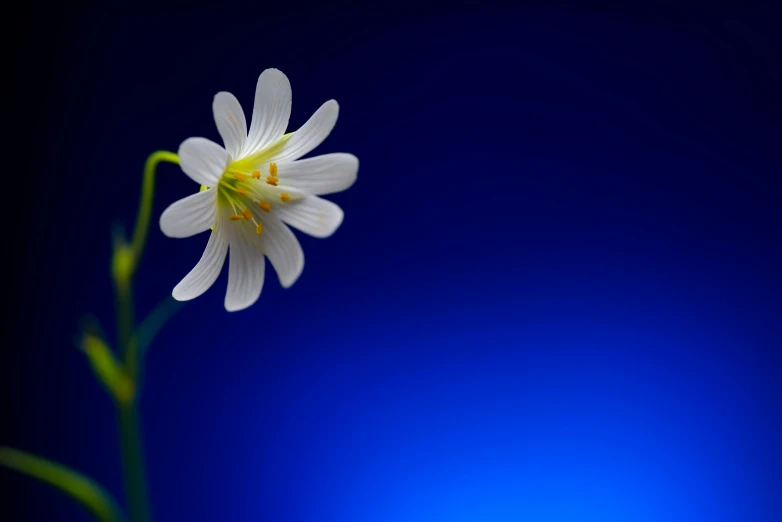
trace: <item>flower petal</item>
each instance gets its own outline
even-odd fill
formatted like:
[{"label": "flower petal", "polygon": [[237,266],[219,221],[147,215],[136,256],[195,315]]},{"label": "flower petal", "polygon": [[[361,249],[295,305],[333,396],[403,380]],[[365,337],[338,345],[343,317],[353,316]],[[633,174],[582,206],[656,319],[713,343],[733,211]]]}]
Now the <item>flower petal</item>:
[{"label": "flower petal", "polygon": [[257,152],[276,142],[284,133],[287,127],[291,111],[292,93],[289,80],[282,72],[276,69],[266,69],[260,76],[257,83],[251,126],[248,137],[241,152],[242,157],[248,156]]},{"label": "flower petal", "polygon": [[178,152],[181,168],[188,176],[199,184],[211,187],[215,185],[225,170],[229,162],[228,152],[217,144],[204,138],[189,138],[181,144]]},{"label": "flower petal", "polygon": [[316,195],[328,194],[342,191],[350,187],[356,180],[359,163],[357,158],[351,154],[339,153],[318,156],[281,165],[278,168],[278,176],[283,179],[283,183],[304,192]]},{"label": "flower petal", "polygon": [[304,264],[304,254],[299,242],[293,232],[277,218],[272,216],[264,219],[264,231],[262,235],[264,252],[269,259],[277,274],[281,285],[285,288],[292,286],[301,274]]},{"label": "flower petal", "polygon": [[225,148],[230,156],[234,159],[238,157],[245,142],[247,137],[247,127],[244,113],[240,104],[234,95],[228,92],[219,92],[215,97],[213,101],[213,113],[216,125],[224,143]]},{"label": "flower petal", "polygon": [[315,149],[329,135],[336,123],[339,111],[338,103],[334,100],[329,100],[323,104],[303,126],[292,134],[283,145],[279,153],[275,154],[274,159],[278,164],[295,160]]},{"label": "flower petal", "polygon": [[211,234],[205,250],[201,258],[197,264],[173,290],[172,295],[176,300],[183,301],[193,299],[201,295],[215,282],[223,266],[227,251],[228,243],[224,229],[226,224],[217,222],[216,231]]},{"label": "flower petal", "polygon": [[247,308],[256,302],[260,296],[264,280],[265,262],[261,246],[261,242],[254,232],[250,235],[249,224],[236,222],[229,224],[230,230],[229,236],[230,246],[229,273],[228,286],[224,304],[227,311],[237,311]]},{"label": "flower petal", "polygon": [[192,195],[179,200],[169,206],[162,214],[160,218],[160,228],[166,236],[174,238],[182,238],[189,237],[207,230],[214,224],[216,204],[216,190],[210,189]]},{"label": "flower petal", "polygon": [[301,231],[315,237],[324,238],[333,234],[342,222],[344,214],[341,208],[332,202],[315,196],[307,196],[302,199],[293,201],[277,207],[277,213],[284,222]]}]

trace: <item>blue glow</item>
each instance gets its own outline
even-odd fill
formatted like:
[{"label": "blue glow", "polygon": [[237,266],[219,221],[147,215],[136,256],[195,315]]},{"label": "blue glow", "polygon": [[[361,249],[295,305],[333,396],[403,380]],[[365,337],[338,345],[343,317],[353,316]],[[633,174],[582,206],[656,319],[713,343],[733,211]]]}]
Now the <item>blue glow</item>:
[{"label": "blue glow", "polygon": [[[87,81],[66,89],[65,132],[46,151],[60,166],[44,207],[79,227],[52,238],[46,252],[69,252],[54,273],[36,269],[35,288],[51,296],[34,308],[51,322],[18,366],[35,381],[14,381],[25,399],[14,443],[72,464],[121,492],[111,405],[76,352],[58,348],[88,310],[111,325],[111,290],[102,264],[109,251],[107,216],[133,215],[143,158],[150,150],[175,147],[190,134],[219,139],[209,109],[214,92],[232,90],[248,111],[257,76],[264,67],[278,67],[291,78],[294,94],[292,127],[299,127],[324,100],[334,97],[342,108],[336,130],[317,152],[352,152],[362,160],[357,184],[332,198],[346,210],[345,224],[327,241],[300,236],[307,260],[302,278],[284,291],[269,270],[260,303],[247,312],[228,314],[222,309],[226,273],[206,295],[187,305],[160,336],[149,354],[143,404],[153,508],[158,521],[412,522],[457,521],[620,522],[779,521],[782,452],[780,448],[782,301],[778,144],[780,112],[769,64],[744,39],[728,40],[716,19],[698,17],[672,25],[663,14],[628,13],[611,17],[583,12],[487,7],[374,18],[346,7],[260,23],[266,40],[290,43],[269,50],[249,34],[206,31],[214,20],[198,13],[157,19],[111,18],[111,24],[90,23],[78,47]],[[153,230],[139,277],[138,307],[148,311],[198,260],[206,239],[170,240]],[[78,508],[26,483],[28,519],[85,520]],[[175,167],[162,167],[155,210],[196,189]],[[93,141],[88,163],[79,144],[86,135]],[[45,260],[39,245],[28,256]]]}]

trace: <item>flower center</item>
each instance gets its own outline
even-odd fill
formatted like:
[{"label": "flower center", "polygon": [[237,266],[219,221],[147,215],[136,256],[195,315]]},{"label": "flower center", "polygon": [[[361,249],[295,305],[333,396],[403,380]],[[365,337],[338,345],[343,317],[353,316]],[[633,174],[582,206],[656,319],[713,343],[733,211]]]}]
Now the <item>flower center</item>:
[{"label": "flower center", "polygon": [[279,180],[277,163],[269,162],[267,171],[263,173],[259,170],[246,171],[240,163],[233,161],[222,175],[217,185],[217,195],[218,205],[230,208],[232,213],[229,217],[230,221],[240,223],[249,222],[254,225],[256,233],[260,235],[263,231],[263,226],[261,220],[261,212],[270,213],[272,209],[272,202],[279,202],[286,203],[291,199],[290,195],[278,187]]}]

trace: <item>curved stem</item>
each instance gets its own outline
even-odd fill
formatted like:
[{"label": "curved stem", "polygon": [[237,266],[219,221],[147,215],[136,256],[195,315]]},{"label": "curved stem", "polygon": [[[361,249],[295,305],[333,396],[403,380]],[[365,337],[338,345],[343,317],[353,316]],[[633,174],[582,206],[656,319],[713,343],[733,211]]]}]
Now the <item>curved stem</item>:
[{"label": "curved stem", "polygon": [[[135,326],[132,287],[133,277],[142,254],[148,233],[154,193],[155,171],[160,162],[179,163],[179,159],[176,154],[166,151],[156,151],[151,154],[145,162],[140,203],[132,239],[130,245],[120,244],[114,258],[124,262],[115,263],[114,278],[117,303],[117,344],[125,369],[133,382],[138,385],[139,365],[138,343],[134,332]],[[118,424],[128,511],[132,522],[150,522],[150,513],[146,485],[140,424],[137,401],[140,389],[136,386],[137,393],[129,401],[117,401],[118,413]]]},{"label": "curved stem", "polygon": [[102,522],[124,522],[124,517],[117,507],[116,503],[108,493],[95,482],[83,475],[67,467],[19,450],[4,447],[0,447],[0,465],[37,479],[54,487],[71,497],[84,506],[98,520]]},{"label": "curved stem", "polygon": [[154,192],[155,173],[157,165],[161,162],[166,162],[179,164],[179,158],[175,153],[167,151],[156,151],[149,156],[145,164],[142,185],[142,191],[136,223],[134,229],[131,245],[135,269],[142,254],[148,231],[152,207]]}]

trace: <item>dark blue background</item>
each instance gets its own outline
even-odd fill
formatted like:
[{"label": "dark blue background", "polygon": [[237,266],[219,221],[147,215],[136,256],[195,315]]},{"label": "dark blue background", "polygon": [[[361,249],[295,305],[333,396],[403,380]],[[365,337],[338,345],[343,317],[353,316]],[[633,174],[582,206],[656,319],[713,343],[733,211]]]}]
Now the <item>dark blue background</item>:
[{"label": "dark blue background", "polygon": [[[462,4],[406,9],[336,5],[243,8],[225,1],[219,9],[64,11],[18,20],[23,35],[14,48],[8,127],[14,132],[6,181],[7,320],[3,350],[4,424],[1,441],[75,466],[122,496],[113,407],[71,341],[84,314],[94,313],[110,333],[113,316],[109,275],[110,229],[115,220],[132,224],[144,158],[156,148],[174,150],[190,135],[219,140],[211,115],[212,96],[221,89],[234,92],[249,114],[256,78],[264,68],[279,67],[293,82],[292,128],[297,128],[328,98],[342,106],[338,126],[317,152],[352,152],[362,161],[357,184],[331,198],[345,209],[344,225],[327,241],[300,236],[307,262],[301,279],[286,291],[269,275],[259,303],[244,313],[224,312],[225,272],[208,294],[185,306],[152,345],[142,403],[151,495],[156,520],[329,522],[402,521],[782,521],[782,360],[781,121],[780,12],[766,9],[510,7]],[[170,240],[153,227],[137,284],[139,315],[149,311],[195,264],[207,239]],[[30,480],[0,470],[4,508],[19,520],[88,520],[78,506]],[[174,165],[159,169],[154,221],[165,207],[196,188]]]}]

